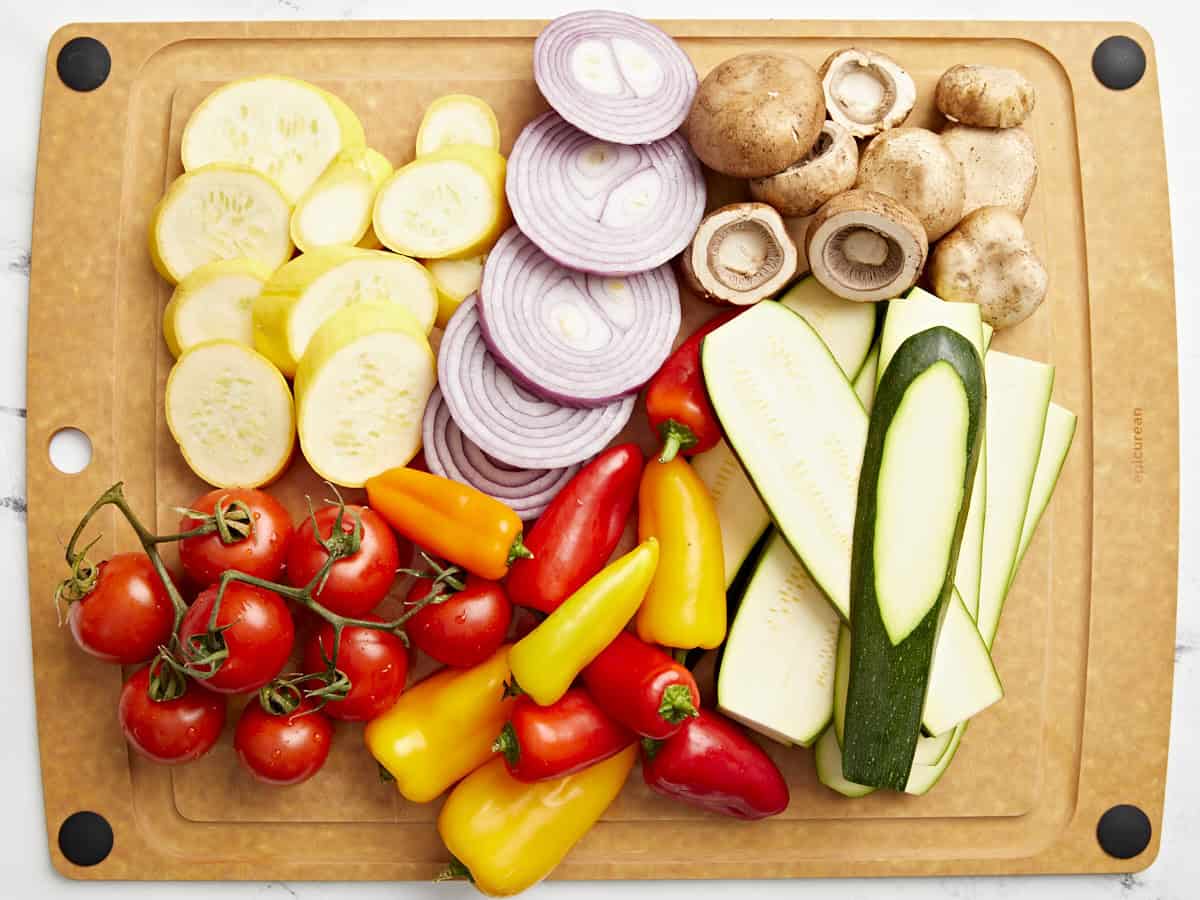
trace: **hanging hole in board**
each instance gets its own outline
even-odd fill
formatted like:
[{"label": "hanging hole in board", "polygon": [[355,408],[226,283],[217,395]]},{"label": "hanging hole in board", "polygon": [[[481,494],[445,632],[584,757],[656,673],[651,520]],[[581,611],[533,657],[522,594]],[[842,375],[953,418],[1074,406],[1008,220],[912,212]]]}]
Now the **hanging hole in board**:
[{"label": "hanging hole in board", "polygon": [[53,467],[66,474],[79,474],[90,464],[92,457],[92,445],[87,435],[79,429],[69,427],[58,430],[51,436],[49,444],[49,456]]},{"label": "hanging hole in board", "polygon": [[114,837],[112,827],[102,815],[91,811],[80,811],[70,815],[61,824],[58,835],[59,848],[68,861],[78,866],[85,867],[97,865],[109,856],[113,847]]}]

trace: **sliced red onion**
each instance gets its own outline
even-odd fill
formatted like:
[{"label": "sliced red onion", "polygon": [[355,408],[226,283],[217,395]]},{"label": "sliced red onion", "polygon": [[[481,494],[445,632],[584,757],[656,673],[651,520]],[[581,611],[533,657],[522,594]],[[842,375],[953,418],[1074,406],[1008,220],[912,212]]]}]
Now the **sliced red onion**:
[{"label": "sliced red onion", "polygon": [[529,469],[514,467],[493,458],[468,439],[455,423],[439,389],[435,389],[427,404],[423,421],[423,444],[426,463],[431,472],[472,486],[507,505],[523,520],[532,520],[541,515],[557,493],[580,470],[578,465],[552,469]]},{"label": "sliced red onion", "polygon": [[625,278],[591,275],[564,268],[545,255],[515,227],[509,229],[489,253],[478,298],[478,311],[489,350],[517,381],[539,396],[571,406],[599,406],[637,390],[651,378],[669,354],[681,320],[678,288],[669,264]]},{"label": "sliced red onion", "polygon": [[490,456],[508,465],[526,468],[562,468],[582,462],[603,448],[620,432],[632,415],[635,399],[632,395],[604,406],[588,408],[569,407],[537,397],[516,383],[488,351],[480,327],[475,294],[463,301],[446,326],[439,349],[438,362],[439,385],[451,415],[463,434]]},{"label": "sliced red onion", "polygon": [[572,13],[554,20],[541,32],[534,45],[534,78],[547,102],[568,122],[588,134],[604,140],[625,144],[642,144],[658,140],[676,131],[686,118],[698,88],[698,75],[689,57],[671,37],[650,23],[625,13],[593,10]]},{"label": "sliced red onion", "polygon": [[519,229],[552,259],[569,268],[597,274],[624,276],[653,269],[672,259],[689,244],[704,214],[705,184],[700,165],[686,140],[678,132],[650,144],[631,146],[600,141],[569,124],[551,110],[531,122],[519,135],[508,161],[506,193]]}]

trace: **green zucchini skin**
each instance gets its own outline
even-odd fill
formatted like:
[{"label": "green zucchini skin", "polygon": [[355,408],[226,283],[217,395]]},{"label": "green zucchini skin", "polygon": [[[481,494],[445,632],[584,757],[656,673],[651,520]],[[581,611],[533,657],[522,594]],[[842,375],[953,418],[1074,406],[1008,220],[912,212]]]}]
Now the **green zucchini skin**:
[{"label": "green zucchini skin", "polygon": [[[843,754],[844,777],[855,783],[904,791],[913,763],[935,639],[942,610],[953,589],[953,579],[977,464],[987,403],[982,362],[970,341],[948,327],[938,326],[912,336],[901,344],[879,383],[871,416],[857,495],[850,592],[852,642]],[[938,600],[913,631],[898,644],[893,646],[884,625],[875,590],[874,541],[878,480],[886,434],[908,388],[919,375],[938,362],[949,362],[963,383],[968,405],[967,454],[962,499],[944,583]]]}]

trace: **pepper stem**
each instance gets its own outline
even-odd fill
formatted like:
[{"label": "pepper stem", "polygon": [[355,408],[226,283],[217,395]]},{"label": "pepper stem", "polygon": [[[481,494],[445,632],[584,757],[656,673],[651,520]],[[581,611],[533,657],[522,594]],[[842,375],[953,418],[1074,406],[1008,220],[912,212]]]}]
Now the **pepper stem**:
[{"label": "pepper stem", "polygon": [[647,762],[653,761],[664,743],[664,741],[650,738],[642,738],[641,745],[644,757]]},{"label": "pepper stem", "polygon": [[659,463],[667,463],[673,460],[680,450],[689,448],[698,444],[698,439],[692,429],[674,419],[669,419],[662,423],[659,430],[663,445],[658,459]]},{"label": "pepper stem", "polygon": [[534,555],[532,551],[528,549],[523,542],[522,535],[519,534],[514,540],[511,546],[507,557],[506,564],[510,566],[518,559],[533,559]]},{"label": "pepper stem", "polygon": [[664,690],[658,712],[661,717],[670,724],[678,724],[690,717],[695,717],[699,714],[692,699],[690,686],[683,684],[671,684]]},{"label": "pepper stem", "polygon": [[518,766],[520,758],[520,742],[512,725],[509,721],[504,726],[492,745],[491,749],[493,753],[502,753],[510,768]]},{"label": "pepper stem", "polygon": [[463,880],[474,883],[474,879],[470,871],[460,860],[452,856],[449,863],[433,878],[435,883]]}]

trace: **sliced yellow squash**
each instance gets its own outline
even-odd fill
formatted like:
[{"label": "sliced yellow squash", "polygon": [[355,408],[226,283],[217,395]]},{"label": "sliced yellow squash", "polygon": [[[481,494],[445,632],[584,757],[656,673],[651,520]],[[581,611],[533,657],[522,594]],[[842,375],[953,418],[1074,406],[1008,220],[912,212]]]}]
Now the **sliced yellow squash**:
[{"label": "sliced yellow squash", "polygon": [[326,246],[361,244],[370,229],[374,200],[380,186],[394,171],[385,156],[370,148],[356,147],[341,152],[307,193],[299,201],[292,214],[290,230],[293,242],[303,252],[310,252]]},{"label": "sliced yellow squash", "polygon": [[437,290],[438,299],[437,326],[444,327],[463,300],[479,289],[482,280],[483,268],[487,253],[461,259],[438,259],[426,261],[425,265],[433,279]]},{"label": "sliced yellow squash", "polygon": [[393,253],[350,247],[329,247],[299,256],[279,269],[265,285],[253,305],[254,346],[290,378],[295,374],[300,360],[314,334],[333,315],[344,307],[365,302],[395,305],[408,312],[422,338],[432,330],[438,308],[437,290],[431,275],[417,260]]},{"label": "sliced yellow squash", "polygon": [[363,126],[352,110],[336,96],[307,82],[276,74],[234,81],[211,92],[189,118],[182,137],[181,153],[185,170],[190,171],[214,163],[238,163],[254,169],[278,182],[290,204],[294,204],[316,181],[341,150],[365,145]]},{"label": "sliced yellow squash", "polygon": [[165,340],[173,356],[177,357],[195,345],[213,340],[233,340],[253,348],[252,304],[271,275],[273,270],[252,259],[240,258],[209,263],[196,269],[177,285],[164,312],[163,330]]},{"label": "sliced yellow squash", "polygon": [[163,277],[175,285],[203,265],[220,260],[250,258],[273,271],[292,255],[293,247],[289,233],[290,205],[278,186],[268,178],[252,169],[240,165],[214,164],[185,173],[174,181],[156,207],[151,220],[148,237],[152,262]]},{"label": "sliced yellow squash", "polygon": [[292,395],[280,372],[264,357],[237,341],[219,340],[198,344],[182,354],[170,372],[166,387],[165,410],[168,427],[188,465],[199,478],[217,487],[256,487],[272,481],[285,470],[291,458],[296,432]]},{"label": "sliced yellow squash", "polygon": [[440,97],[432,102],[426,111],[419,128],[416,140],[416,157],[425,156],[447,146],[469,144],[484,147],[498,152],[500,147],[500,135],[498,122],[495,113],[486,102],[475,96],[464,94],[453,94]]},{"label": "sliced yellow squash", "polygon": [[462,258],[476,255],[489,249],[511,220],[504,192],[506,160],[493,150],[468,144],[447,147],[417,159],[397,170],[381,188],[376,198],[373,219],[374,230],[383,245],[399,253],[419,258]]},{"label": "sliced yellow squash", "polygon": [[323,324],[313,337],[301,361],[295,379],[298,430],[303,453],[316,474],[335,484],[348,487],[361,487],[367,479],[390,468],[406,465],[420,449],[423,413],[436,381],[436,359],[416,320],[400,305],[363,303],[346,307]]}]

